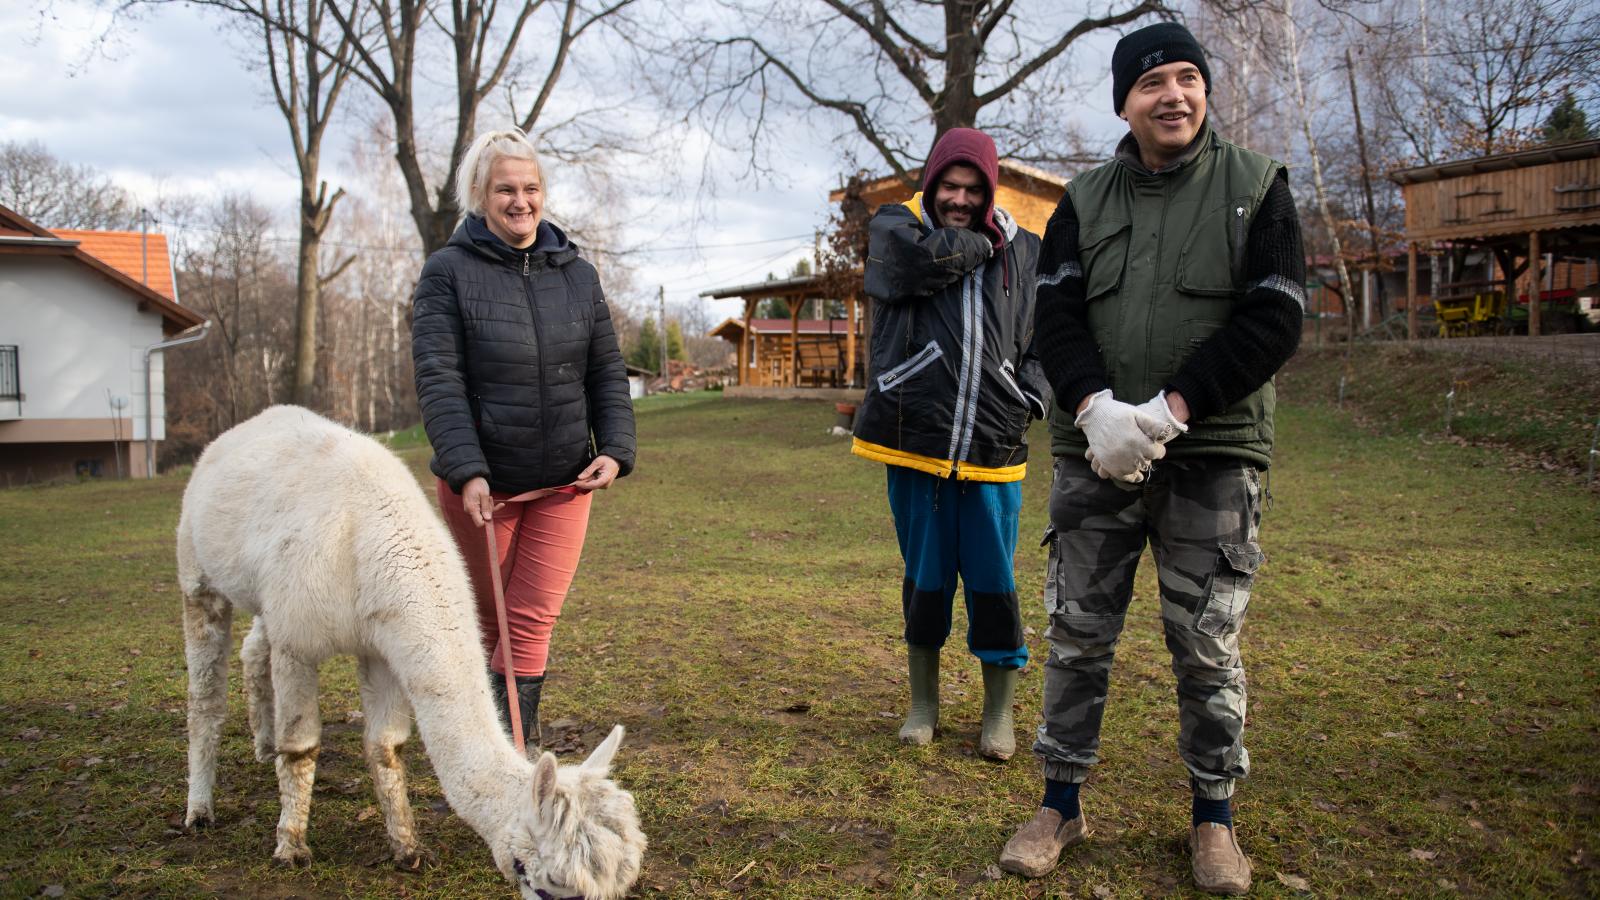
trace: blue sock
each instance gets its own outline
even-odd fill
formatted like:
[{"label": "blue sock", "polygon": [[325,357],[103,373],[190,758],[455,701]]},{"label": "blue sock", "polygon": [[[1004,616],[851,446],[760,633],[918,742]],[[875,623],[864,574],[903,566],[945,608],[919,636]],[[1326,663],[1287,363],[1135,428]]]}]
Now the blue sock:
[{"label": "blue sock", "polygon": [[1231,812],[1231,800],[1227,798],[1216,800],[1195,796],[1193,800],[1192,811],[1192,827],[1205,822],[1215,822],[1231,828],[1233,824]]},{"label": "blue sock", "polygon": [[1069,821],[1076,818],[1080,815],[1079,799],[1080,783],[1066,782],[1046,779],[1044,797],[1040,805],[1058,811],[1064,820]]}]

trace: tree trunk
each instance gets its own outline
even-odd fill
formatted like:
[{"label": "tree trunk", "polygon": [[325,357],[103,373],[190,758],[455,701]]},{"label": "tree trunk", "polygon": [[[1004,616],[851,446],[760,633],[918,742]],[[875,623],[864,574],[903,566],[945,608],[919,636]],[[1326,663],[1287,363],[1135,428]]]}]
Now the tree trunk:
[{"label": "tree trunk", "polygon": [[320,288],[318,266],[321,234],[316,227],[319,211],[309,186],[302,185],[301,226],[298,252],[296,330],[294,353],[295,361],[292,400],[295,404],[308,407],[312,406],[317,362],[317,329],[320,301]]}]

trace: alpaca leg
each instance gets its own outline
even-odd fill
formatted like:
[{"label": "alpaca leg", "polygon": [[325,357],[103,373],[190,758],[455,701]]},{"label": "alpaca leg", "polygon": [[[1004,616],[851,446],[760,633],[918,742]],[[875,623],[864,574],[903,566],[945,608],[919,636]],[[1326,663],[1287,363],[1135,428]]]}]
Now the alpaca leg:
[{"label": "alpaca leg", "polygon": [[263,619],[257,616],[242,644],[240,656],[242,662],[249,724],[254,740],[255,757],[258,762],[268,762],[274,759],[274,722],[270,651]]},{"label": "alpaca leg", "polygon": [[404,764],[399,751],[411,734],[412,711],[398,681],[385,661],[375,656],[362,656],[358,668],[365,720],[364,752],[380,807],[384,816],[388,837],[396,866],[412,871],[419,868],[428,858],[417,839],[413,814],[407,795]]},{"label": "alpaca leg", "polygon": [[317,666],[302,661],[287,653],[275,652],[271,661],[271,676],[275,703],[276,769],[279,785],[281,809],[276,835],[278,842],[272,858],[278,863],[297,866],[309,865],[312,856],[306,841],[307,826],[319,746],[321,722],[317,704]]},{"label": "alpaca leg", "polygon": [[183,618],[189,683],[187,716],[189,781],[185,826],[202,827],[215,821],[213,801],[218,751],[227,705],[227,656],[229,648],[232,606],[224,599],[199,587],[195,580],[196,589],[191,593],[185,592]]}]

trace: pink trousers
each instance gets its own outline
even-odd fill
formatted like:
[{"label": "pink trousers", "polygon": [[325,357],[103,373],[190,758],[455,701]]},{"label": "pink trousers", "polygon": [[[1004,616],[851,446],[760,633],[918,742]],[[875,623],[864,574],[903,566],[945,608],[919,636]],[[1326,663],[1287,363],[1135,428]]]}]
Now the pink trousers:
[{"label": "pink trousers", "polygon": [[[499,555],[516,676],[544,675],[551,635],[576,570],[586,533],[592,495],[557,493],[526,502],[506,503],[492,517]],[[480,636],[495,672],[505,672],[486,546],[482,529],[475,526],[463,508],[461,497],[439,478],[435,488],[443,517],[464,557],[476,597]],[[495,492],[492,496],[498,504],[512,495]]]}]

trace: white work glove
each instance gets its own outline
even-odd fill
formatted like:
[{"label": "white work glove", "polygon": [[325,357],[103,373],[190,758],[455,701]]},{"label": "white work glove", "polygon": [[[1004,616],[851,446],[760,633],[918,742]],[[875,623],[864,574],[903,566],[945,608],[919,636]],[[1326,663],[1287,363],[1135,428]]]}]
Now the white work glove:
[{"label": "white work glove", "polygon": [[1188,426],[1180,422],[1174,417],[1166,400],[1166,392],[1163,390],[1149,400],[1135,408],[1157,422],[1159,426],[1155,432],[1146,432],[1152,440],[1164,445],[1179,435],[1188,432]]},{"label": "white work glove", "polygon": [[1144,480],[1153,460],[1163,458],[1165,447],[1151,436],[1161,433],[1166,425],[1139,408],[1115,399],[1110,389],[1095,394],[1073,422],[1084,432],[1090,444],[1085,456],[1094,472],[1102,478],[1138,483]]}]

